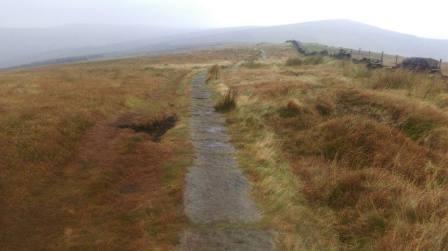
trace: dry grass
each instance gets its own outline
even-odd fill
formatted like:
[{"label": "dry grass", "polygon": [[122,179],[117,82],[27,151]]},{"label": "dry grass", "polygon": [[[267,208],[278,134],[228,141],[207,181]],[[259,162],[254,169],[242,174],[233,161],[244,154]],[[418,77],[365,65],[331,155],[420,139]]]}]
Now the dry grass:
[{"label": "dry grass", "polygon": [[238,95],[235,89],[230,88],[225,94],[225,95],[218,100],[214,107],[216,111],[221,112],[228,112],[236,108],[237,104],[237,97]]},{"label": "dry grass", "polygon": [[376,71],[369,80],[370,82],[370,86],[375,89],[401,89],[406,91],[407,95],[416,97],[424,99],[433,99],[437,94],[448,92],[448,83],[439,76],[435,75],[432,76],[427,74],[421,73],[415,73],[404,70],[398,70],[392,71],[390,70]]},{"label": "dry grass", "polygon": [[[3,250],[139,250],[170,249],[177,243],[178,235],[186,223],[182,211],[182,199],[183,175],[191,160],[190,148],[184,119],[188,111],[188,91],[185,81],[187,70],[159,69],[147,67],[153,59],[130,59],[118,61],[61,66],[1,73],[0,78],[0,171],[0,216],[0,222],[3,227],[0,231],[0,245]],[[132,114],[150,121],[160,121],[160,112],[177,114],[179,120],[175,129],[152,135],[132,129],[122,129],[116,124],[127,114]],[[153,130],[158,130],[153,122]]]},{"label": "dry grass", "polygon": [[215,81],[219,79],[220,67],[219,65],[213,65],[208,71],[207,78],[207,82],[214,81]]},{"label": "dry grass", "polygon": [[343,61],[341,63],[343,70],[343,74],[344,76],[357,79],[362,78],[369,78],[372,76],[373,72],[374,71],[369,70],[365,65],[358,65],[354,64],[351,62]]},{"label": "dry grass", "polygon": [[183,212],[182,198],[185,172],[192,159],[192,155],[187,126],[189,109],[189,72],[215,64],[223,65],[240,62],[255,55],[255,50],[246,46],[235,48],[225,47],[152,57],[143,57],[14,71],[0,73],[0,171],[0,224],[5,227],[0,230],[0,250],[173,250],[178,243],[179,235],[188,224]]},{"label": "dry grass", "polygon": [[6,250],[172,250],[178,241],[179,233],[188,224],[182,212],[182,193],[185,170],[192,162],[186,120],[188,113],[188,74],[192,69],[220,65],[220,69],[211,73],[217,91],[218,109],[224,108],[240,165],[251,180],[254,195],[264,215],[262,227],[279,231],[280,250],[448,250],[448,182],[448,94],[446,78],[400,71],[368,71],[362,66],[327,58],[289,67],[283,64],[296,53],[290,46],[256,45],[267,53],[267,58],[260,63],[250,62],[260,51],[245,47],[212,49],[150,58],[139,58],[0,73],[0,224],[9,228],[0,229],[0,246]]},{"label": "dry grass", "polygon": [[[262,116],[266,114],[268,107],[261,104],[256,97],[241,97],[239,108],[233,112],[229,113],[227,118],[232,136],[232,143],[238,148],[238,161],[245,172],[250,177],[253,188],[253,193],[264,214],[263,227],[278,231],[279,249],[284,250],[335,250],[337,246],[337,237],[328,223],[328,212],[324,210],[313,210],[306,206],[306,200],[300,192],[303,186],[300,180],[296,179],[288,162],[283,157],[278,141],[278,136],[272,133],[266,126]],[[295,105],[291,105],[292,110],[296,109]]]},{"label": "dry grass", "polygon": [[[448,157],[447,153],[448,127],[448,115],[446,111],[447,82],[440,77],[403,71],[368,71],[362,66],[330,60],[324,64],[289,67],[274,65],[260,69],[241,68],[237,71],[223,71],[221,81],[229,86],[237,89],[241,96],[237,111],[228,114],[228,121],[239,150],[239,158],[252,180],[255,189],[254,193],[266,212],[266,224],[284,233],[280,238],[286,250],[299,250],[310,248],[325,250],[319,243],[339,249],[360,250],[447,250],[448,229],[444,225],[448,220]],[[317,240],[314,246],[306,245],[304,240]],[[326,227],[318,224],[322,221],[327,222]],[[296,175],[295,181],[290,179],[292,173]]]},{"label": "dry grass", "polygon": [[299,58],[290,58],[286,61],[285,65],[287,66],[291,66],[310,65],[316,65],[324,63],[325,59],[324,57],[320,56],[307,56],[309,57]]},{"label": "dry grass", "polygon": [[288,66],[298,66],[303,65],[303,60],[300,58],[290,58],[286,61],[285,65]]},{"label": "dry grass", "polygon": [[[221,65],[240,62],[250,58],[257,57],[258,52],[250,46],[238,46],[227,46],[208,49],[199,49],[195,51],[180,53],[162,55],[157,57],[149,58],[143,58],[140,60],[144,63],[153,65],[158,64],[165,65],[163,64],[174,65],[187,65],[187,66],[192,64],[203,67],[209,67],[210,65],[217,64]],[[131,60],[135,62],[136,58]]]}]

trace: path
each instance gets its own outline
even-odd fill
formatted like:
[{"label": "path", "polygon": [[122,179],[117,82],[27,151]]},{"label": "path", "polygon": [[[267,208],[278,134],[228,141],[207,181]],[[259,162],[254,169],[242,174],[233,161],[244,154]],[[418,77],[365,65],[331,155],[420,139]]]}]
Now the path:
[{"label": "path", "polygon": [[192,82],[192,117],[190,123],[192,140],[196,154],[196,158],[186,177],[186,189],[184,197],[185,213],[194,226],[184,232],[179,249],[196,251],[207,250],[230,250],[235,251],[242,250],[246,251],[255,250],[274,250],[273,236],[272,232],[259,230],[254,225],[260,220],[261,216],[250,196],[250,185],[239,169],[234,157],[235,151],[233,147],[229,142],[229,137],[225,128],[225,120],[221,114],[215,113],[208,89],[205,83],[206,73],[202,72],[195,76]]}]

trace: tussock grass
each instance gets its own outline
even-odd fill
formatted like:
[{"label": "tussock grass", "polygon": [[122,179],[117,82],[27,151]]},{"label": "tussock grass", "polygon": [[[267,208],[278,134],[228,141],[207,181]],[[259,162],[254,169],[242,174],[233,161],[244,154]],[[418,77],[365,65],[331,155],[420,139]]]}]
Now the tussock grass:
[{"label": "tussock grass", "polygon": [[[445,210],[447,205],[440,201],[440,192],[446,190],[448,178],[445,140],[447,123],[444,114],[431,107],[420,107],[412,101],[402,98],[369,92],[358,98],[353,91],[347,91],[352,101],[348,104],[341,100],[335,102],[336,113],[328,118],[315,116],[308,121],[314,121],[314,125],[310,125],[294,130],[283,129],[278,124],[291,128],[292,122],[287,120],[275,121],[278,133],[289,133],[284,142],[284,149],[297,165],[296,172],[306,184],[303,190],[305,196],[312,205],[331,208],[339,221],[333,225],[339,234],[341,242],[354,249],[371,249],[402,246],[422,245],[427,249],[436,249],[444,246],[421,239],[419,244],[410,241],[420,236],[417,229],[425,228],[431,229],[434,223],[444,219],[446,214],[435,216],[434,211]],[[392,233],[408,237],[390,242],[389,238]],[[439,201],[428,208],[421,208],[429,201]],[[297,118],[297,124],[302,123],[302,118]],[[310,101],[308,110],[315,105]],[[444,232],[437,236],[445,236],[448,232]],[[378,108],[372,104],[381,104]],[[369,102],[364,108],[364,102]]]},{"label": "tussock grass", "polygon": [[309,57],[299,58],[290,58],[286,61],[285,65],[287,66],[291,66],[310,65],[315,65],[322,64],[325,62],[325,58],[322,56],[307,56]]},{"label": "tussock grass", "polygon": [[418,80],[415,73],[410,72],[405,70],[396,70],[392,71],[379,71],[373,76],[372,81],[372,88],[377,89],[408,89],[417,84]]},{"label": "tussock grass", "polygon": [[220,67],[219,65],[214,65],[210,68],[209,68],[207,76],[207,82],[214,81],[218,80],[219,79]]},{"label": "tussock grass", "polygon": [[423,73],[416,73],[405,70],[380,70],[374,72],[368,82],[368,84],[371,88],[379,90],[384,89],[389,89],[404,90],[408,96],[416,97],[423,99],[432,100],[439,94],[448,92],[448,83],[439,76],[437,75],[430,75]]},{"label": "tussock grass", "polygon": [[445,108],[448,108],[448,93],[442,93],[440,94],[435,97],[435,101],[438,107],[443,108],[441,109]]},{"label": "tussock grass", "polygon": [[245,67],[251,69],[256,69],[268,67],[270,66],[262,63],[258,63],[253,61],[249,62],[246,62],[240,65],[243,67]]},{"label": "tussock grass", "polygon": [[[448,119],[445,106],[446,82],[437,76],[401,71],[378,70],[368,71],[360,65],[329,63],[309,66],[293,71],[286,65],[277,69],[251,71],[243,70],[222,73],[222,80],[239,91],[248,100],[240,104],[237,112],[227,114],[233,137],[238,147],[239,159],[252,179],[255,189],[254,193],[265,211],[267,224],[290,234],[284,235],[280,239],[285,250],[299,250],[309,248],[302,239],[320,238],[324,248],[316,242],[315,250],[324,250],[330,246],[343,250],[444,250],[448,248],[446,240],[448,230],[444,225],[448,218],[448,171],[447,138]],[[293,230],[300,220],[308,223]],[[319,224],[321,220],[327,223],[325,227]],[[290,178],[295,173],[295,180]]]},{"label": "tussock grass", "polygon": [[372,120],[361,117],[351,116],[349,117],[336,118],[323,123],[302,135],[297,138],[296,144],[298,148],[297,151],[306,154],[313,153],[316,155],[321,155],[329,161],[335,160],[346,166],[358,169],[371,167],[388,169],[397,172],[413,181],[425,181],[426,174],[424,167],[428,160],[428,151],[397,131],[392,130],[388,127]]},{"label": "tussock grass", "polygon": [[304,62],[303,61],[301,58],[290,58],[286,61],[285,65],[288,66],[298,66],[303,65]]},{"label": "tussock grass", "polygon": [[[228,120],[232,135],[232,140],[238,149],[238,161],[246,173],[252,178],[253,190],[257,200],[262,206],[264,216],[263,225],[279,232],[279,247],[283,250],[332,250],[337,240],[335,234],[328,226],[327,218],[322,216],[328,213],[320,210],[315,213],[306,206],[305,198],[297,193],[303,186],[299,180],[295,178],[288,162],[282,156],[277,136],[270,131],[260,115],[265,114],[267,107],[260,105],[260,101],[251,97],[248,102],[244,102],[236,112],[229,114]],[[288,109],[296,110],[296,104],[290,105]]]},{"label": "tussock grass", "polygon": [[296,100],[289,100],[286,106],[287,107],[284,107],[280,108],[280,112],[281,116],[286,117],[291,117],[298,116],[306,114],[313,112],[307,108],[309,107],[304,106],[300,101]]},{"label": "tussock grass", "polygon": [[304,64],[307,65],[316,65],[321,64],[325,62],[325,57],[321,56],[309,56],[311,57],[306,57],[303,61]]},{"label": "tussock grass", "polygon": [[373,72],[374,71],[369,70],[365,65],[361,65],[353,64],[352,62],[342,61],[341,63],[343,71],[343,75],[347,77],[356,78],[369,78],[372,76]]},{"label": "tussock grass", "polygon": [[388,94],[362,90],[341,90],[337,92],[338,114],[347,114],[354,113],[363,114],[372,118],[380,121],[400,130],[412,139],[420,142],[432,130],[438,127],[444,126],[448,121],[447,114],[430,105],[410,99],[394,94]]},{"label": "tussock grass", "polygon": [[237,106],[237,98],[238,94],[236,90],[231,88],[229,89],[228,89],[224,96],[220,98],[217,102],[214,107],[216,111],[221,112],[228,112],[236,108]]}]

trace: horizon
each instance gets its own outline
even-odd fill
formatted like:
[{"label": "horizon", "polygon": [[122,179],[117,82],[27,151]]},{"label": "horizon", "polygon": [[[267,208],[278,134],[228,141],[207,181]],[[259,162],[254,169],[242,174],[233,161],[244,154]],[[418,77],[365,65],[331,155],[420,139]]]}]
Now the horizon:
[{"label": "horizon", "polygon": [[335,21],[343,21],[355,23],[373,27],[387,31],[392,32],[403,34],[425,39],[442,40],[448,40],[448,38],[437,38],[425,36],[418,35],[397,30],[394,30],[355,20],[349,19],[344,19],[327,19],[306,21],[293,23],[289,23],[270,25],[254,25],[236,26],[214,27],[188,27],[166,26],[159,26],[143,24],[119,24],[97,23],[70,23],[52,26],[40,26],[18,27],[12,27],[0,26],[0,29],[24,29],[22,30],[31,29],[54,29],[73,26],[73,27],[80,26],[96,26],[115,27],[119,27],[123,28],[128,27],[157,28],[162,29],[169,29],[178,30],[184,32],[196,32],[217,30],[221,29],[244,28],[261,28],[278,27],[290,25],[296,25],[310,23],[328,22]]},{"label": "horizon", "polygon": [[[373,4],[361,4],[354,0],[343,0],[336,3],[324,0],[318,0],[311,3],[299,3],[287,0],[279,0],[274,3],[270,1],[260,3],[254,0],[244,1],[230,0],[223,3],[201,0],[116,0],[101,0],[91,1],[83,0],[62,2],[54,0],[25,0],[18,3],[11,0],[7,0],[0,13],[1,28],[46,28],[73,25],[149,26],[182,29],[207,30],[211,29],[245,27],[249,26],[266,27],[329,20],[350,20],[388,30],[425,38],[448,40],[448,31],[444,27],[445,20],[443,11],[448,5],[436,0],[427,0],[424,5],[411,2],[378,0]],[[403,13],[403,6],[407,8]]]}]

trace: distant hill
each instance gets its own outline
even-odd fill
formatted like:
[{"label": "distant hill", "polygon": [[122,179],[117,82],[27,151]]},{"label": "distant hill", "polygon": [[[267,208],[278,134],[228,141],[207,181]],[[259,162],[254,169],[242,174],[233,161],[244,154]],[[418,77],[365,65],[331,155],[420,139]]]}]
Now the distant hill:
[{"label": "distant hill", "polygon": [[389,54],[398,54],[404,56],[416,56],[448,59],[448,40],[429,39],[387,30],[364,24],[347,20],[327,20],[295,24],[266,27],[243,27],[197,31],[192,31],[144,27],[74,26],[49,30],[16,30],[0,29],[0,37],[2,41],[0,45],[0,68],[68,57],[75,58],[87,55],[120,56],[144,53],[164,52],[173,50],[228,43],[258,43],[262,42],[279,43],[292,39],[334,46],[376,51],[384,51]]},{"label": "distant hill", "polygon": [[292,39],[308,42],[317,43],[333,46],[338,46],[356,49],[361,48],[365,50],[380,51],[384,51],[391,54],[397,54],[405,56],[416,56],[440,58],[448,60],[448,40],[429,39],[382,29],[372,26],[356,22],[345,20],[329,20],[268,27],[258,27],[250,28],[234,31],[224,32],[217,34],[211,34],[206,32],[188,35],[183,38],[188,44],[201,43],[245,42],[253,43],[264,42],[282,42]]},{"label": "distant hill", "polygon": [[42,61],[51,60],[56,58],[75,57],[93,54],[97,54],[96,50],[105,50],[110,44],[125,43],[131,43],[132,41],[143,40],[149,42],[154,39],[172,35],[176,35],[187,32],[188,30],[170,28],[139,26],[123,26],[101,25],[69,25],[65,26],[52,28],[0,28],[0,68],[32,63],[38,61]]}]

